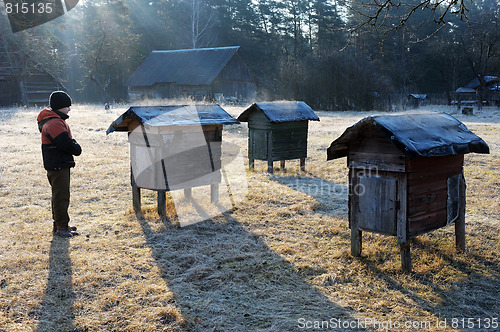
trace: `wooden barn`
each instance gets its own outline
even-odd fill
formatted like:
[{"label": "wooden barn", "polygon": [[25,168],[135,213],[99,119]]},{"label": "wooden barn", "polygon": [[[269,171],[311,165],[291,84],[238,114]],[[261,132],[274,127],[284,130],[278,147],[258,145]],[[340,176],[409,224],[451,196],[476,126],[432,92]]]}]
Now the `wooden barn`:
[{"label": "wooden barn", "polygon": [[319,117],[314,112],[306,103],[293,101],[282,101],[280,102],[273,102],[255,103],[245,110],[237,119],[242,122],[248,122],[249,134],[248,149],[249,167],[254,170],[254,160],[263,160],[268,162],[268,172],[273,173],[273,161],[281,161],[281,168],[285,168],[285,160],[300,159],[300,168],[304,171],[307,154],[308,120],[319,121]]},{"label": "wooden barn", "polygon": [[348,128],[339,138],[332,142],[327,151],[328,160],[347,156],[347,163],[349,170],[349,222],[351,230],[351,252],[353,256],[360,256],[362,248],[362,231],[366,231],[395,236],[401,251],[402,267],[404,271],[411,271],[411,263],[409,239],[455,222],[456,242],[458,248],[465,250],[465,182],[463,174],[464,154],[472,152],[481,153],[489,153],[489,148],[483,140],[468,130],[464,124],[449,115],[440,113],[369,116]]},{"label": "wooden barn", "polygon": [[10,43],[4,38],[0,38],[0,106],[7,106],[16,104],[21,105],[46,105],[51,92],[58,90],[66,90],[61,82],[29,56],[23,52],[15,45]]},{"label": "wooden barn", "polygon": [[208,48],[161,51],[153,51],[129,78],[125,83],[131,100],[146,99],[179,98],[189,97],[198,100],[215,100],[221,102],[225,100],[242,101],[253,99],[255,95],[256,85],[248,68],[240,54],[238,46],[230,47]]},{"label": "wooden barn", "polygon": [[183,189],[186,197],[190,196],[192,187],[211,185],[211,201],[215,203],[218,199],[218,185],[221,181],[221,157],[222,129],[224,124],[240,124],[218,105],[171,105],[163,106],[131,107],[110,125],[106,134],[116,131],[128,131],[128,140],[130,144],[131,178],[133,193],[133,205],[136,212],[141,210],[141,188],[158,191],[158,213],[162,216],[166,215],[166,191]]}]

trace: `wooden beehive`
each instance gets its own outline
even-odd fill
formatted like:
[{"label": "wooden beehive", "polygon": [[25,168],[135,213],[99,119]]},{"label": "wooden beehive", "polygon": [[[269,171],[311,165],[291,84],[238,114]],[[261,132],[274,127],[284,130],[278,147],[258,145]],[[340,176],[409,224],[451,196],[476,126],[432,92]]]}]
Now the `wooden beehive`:
[{"label": "wooden beehive", "polygon": [[165,191],[184,189],[185,195],[190,196],[191,188],[199,186],[211,185],[211,202],[216,202],[218,198],[218,185],[221,181],[221,149],[223,124],[238,124],[239,122],[226,113],[219,105],[173,105],[163,106],[131,107],[109,126],[107,133],[115,131],[127,131],[130,145],[131,177],[131,182],[133,189],[133,200],[135,212],[140,211],[141,206],[140,189],[147,189],[158,191],[158,211],[161,216],[165,215]]},{"label": "wooden beehive", "polygon": [[249,165],[251,169],[254,169],[254,160],[263,160],[268,162],[268,172],[273,173],[273,161],[281,161],[281,167],[285,168],[285,160],[299,159],[301,169],[304,170],[307,153],[308,120],[319,121],[319,118],[309,106],[303,102],[287,101],[285,102],[277,102],[255,103],[245,110],[237,119],[242,122],[248,122],[249,134],[248,149]]},{"label": "wooden beehive", "polygon": [[411,263],[409,239],[455,222],[456,243],[458,248],[465,250],[465,181],[463,175],[464,154],[470,152],[489,153],[489,148],[485,142],[467,129],[463,124],[451,116],[439,113],[418,114],[378,116],[365,118],[346,130],[339,138],[332,142],[327,152],[329,160],[346,156],[349,170],[349,223],[351,230],[351,253],[355,256],[360,256],[362,247],[362,230],[395,236],[401,249],[402,269],[407,272],[411,271]]}]

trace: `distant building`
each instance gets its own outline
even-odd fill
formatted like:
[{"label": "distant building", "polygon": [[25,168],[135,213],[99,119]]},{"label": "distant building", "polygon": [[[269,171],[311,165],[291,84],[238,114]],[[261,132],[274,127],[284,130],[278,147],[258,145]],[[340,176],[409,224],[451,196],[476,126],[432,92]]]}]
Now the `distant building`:
[{"label": "distant building", "polygon": [[[500,106],[500,79],[496,76],[484,76],[485,85],[482,92],[483,104],[494,104]],[[462,87],[458,88],[455,92],[457,101],[458,104],[470,102],[476,102],[478,95],[478,91],[481,86],[480,80],[477,77],[472,80]]]},{"label": "distant building", "polygon": [[422,105],[427,101],[427,95],[425,94],[409,94],[408,97],[408,102],[412,107],[417,108]]},{"label": "distant building", "polygon": [[254,98],[256,86],[247,66],[239,53],[239,46],[230,47],[208,48],[160,51],[153,51],[129,78],[125,83],[130,100],[154,98],[169,98],[190,97],[196,100],[237,101],[244,101]]}]

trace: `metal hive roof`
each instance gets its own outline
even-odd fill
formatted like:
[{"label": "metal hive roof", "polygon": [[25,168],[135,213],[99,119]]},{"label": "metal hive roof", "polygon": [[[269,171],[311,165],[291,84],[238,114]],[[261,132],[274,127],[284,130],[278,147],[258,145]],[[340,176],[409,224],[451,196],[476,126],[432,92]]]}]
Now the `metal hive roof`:
[{"label": "metal hive roof", "polygon": [[464,154],[472,152],[481,153],[489,153],[489,147],[483,140],[473,133],[462,123],[453,117],[443,113],[421,113],[419,114],[407,114],[380,116],[371,116],[363,119],[347,129],[340,137],[333,141],[327,151],[327,160],[334,159],[347,156],[350,144],[364,138],[370,126],[379,130],[402,151],[411,159],[418,157],[429,157]]},{"label": "metal hive roof", "polygon": [[129,131],[128,126],[131,120],[135,119],[143,126],[157,127],[164,126],[188,126],[205,125],[228,124],[239,124],[239,121],[230,116],[227,112],[218,105],[171,105],[167,106],[147,106],[131,107],[113,122],[107,130],[107,134],[116,131]]},{"label": "metal hive roof", "polygon": [[208,48],[177,50],[161,51],[153,51],[127,80],[124,85],[127,86],[151,86],[157,83],[175,83],[181,85],[210,85],[217,76],[235,54],[240,46],[234,46],[232,47]]},{"label": "metal hive roof", "polygon": [[250,114],[254,111],[259,110],[263,112],[270,122],[276,123],[285,122],[309,120],[319,121],[319,117],[314,112],[306,103],[299,101],[282,101],[278,102],[271,102],[255,103],[245,110],[237,119],[242,122],[247,122]]}]

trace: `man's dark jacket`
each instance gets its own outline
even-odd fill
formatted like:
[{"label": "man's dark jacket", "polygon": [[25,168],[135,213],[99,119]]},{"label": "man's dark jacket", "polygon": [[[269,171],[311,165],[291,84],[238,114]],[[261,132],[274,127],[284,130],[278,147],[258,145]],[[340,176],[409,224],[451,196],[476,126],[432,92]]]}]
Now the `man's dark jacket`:
[{"label": "man's dark jacket", "polygon": [[70,116],[61,112],[52,110],[45,108],[39,114],[37,118],[39,129],[42,135],[42,151],[44,167],[47,170],[56,170],[66,168],[74,167],[75,165],[73,155],[77,156],[81,154],[82,151],[80,146],[72,137],[70,129],[65,120]]}]

